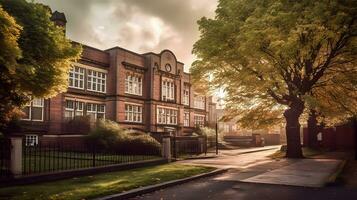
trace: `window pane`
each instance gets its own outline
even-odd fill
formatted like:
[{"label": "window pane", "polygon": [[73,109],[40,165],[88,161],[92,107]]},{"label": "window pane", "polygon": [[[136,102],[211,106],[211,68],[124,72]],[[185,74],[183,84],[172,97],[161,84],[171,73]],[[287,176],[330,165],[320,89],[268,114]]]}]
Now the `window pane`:
[{"label": "window pane", "polygon": [[32,107],[31,112],[32,121],[33,120],[42,120],[42,114],[43,114],[42,112],[43,108],[37,107]]},{"label": "window pane", "polygon": [[23,119],[30,119],[30,107],[28,106],[25,107],[21,110],[24,112],[25,116],[24,115]]}]

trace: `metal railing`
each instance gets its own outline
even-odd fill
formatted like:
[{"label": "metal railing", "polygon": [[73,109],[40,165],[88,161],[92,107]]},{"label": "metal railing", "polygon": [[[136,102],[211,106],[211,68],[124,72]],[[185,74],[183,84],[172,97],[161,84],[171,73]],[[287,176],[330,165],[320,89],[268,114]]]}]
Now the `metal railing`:
[{"label": "metal railing", "polygon": [[6,138],[0,138],[0,180],[9,178],[12,175],[10,169],[11,150],[11,143],[10,139]]},{"label": "metal railing", "polygon": [[155,149],[132,153],[129,149],[128,151],[123,150],[119,151],[112,151],[97,147],[96,145],[68,145],[61,143],[51,143],[47,144],[41,144],[34,146],[23,146],[23,175],[57,172],[67,170],[81,169],[118,164],[132,163],[132,162],[149,160],[161,158],[161,149]]}]

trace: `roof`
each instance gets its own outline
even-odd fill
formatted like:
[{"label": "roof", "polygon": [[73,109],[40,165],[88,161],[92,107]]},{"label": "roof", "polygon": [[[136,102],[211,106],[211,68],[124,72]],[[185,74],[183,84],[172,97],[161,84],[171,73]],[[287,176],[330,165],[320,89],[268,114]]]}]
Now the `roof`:
[{"label": "roof", "polygon": [[66,23],[67,21],[64,13],[63,13],[56,11],[54,13],[53,11],[51,18],[49,18],[53,21],[61,21]]}]

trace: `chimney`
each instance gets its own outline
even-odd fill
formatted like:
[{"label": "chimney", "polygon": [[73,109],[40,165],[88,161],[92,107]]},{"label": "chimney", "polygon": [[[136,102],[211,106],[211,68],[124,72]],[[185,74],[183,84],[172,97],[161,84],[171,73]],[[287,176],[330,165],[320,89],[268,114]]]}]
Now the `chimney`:
[{"label": "chimney", "polygon": [[50,19],[56,24],[54,25],[60,26],[64,28],[64,32],[66,29],[66,25],[67,21],[64,13],[63,13],[56,11],[54,12],[53,12],[51,17]]}]

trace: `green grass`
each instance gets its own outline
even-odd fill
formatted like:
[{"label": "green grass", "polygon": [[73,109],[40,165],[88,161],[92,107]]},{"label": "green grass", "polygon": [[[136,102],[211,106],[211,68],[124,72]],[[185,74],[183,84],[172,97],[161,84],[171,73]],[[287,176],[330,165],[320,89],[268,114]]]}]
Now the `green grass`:
[{"label": "green grass", "polygon": [[31,185],[10,187],[0,189],[0,199],[8,200],[10,199],[27,200],[38,199],[49,200],[47,199],[56,200],[60,200],[89,199],[101,196],[118,193],[143,186],[151,185],[168,181],[187,177],[211,171],[215,169],[211,167],[193,166],[178,164],[172,163],[174,164],[168,164],[150,167],[141,168],[117,172],[107,173],[81,177],[58,181]]},{"label": "green grass", "polygon": [[[322,154],[327,151],[320,149],[315,149],[304,147],[302,148],[303,152],[303,155],[307,158],[308,158]],[[277,150],[277,151],[267,157],[274,159],[280,159],[285,157],[286,156],[286,152],[285,151]]]}]

